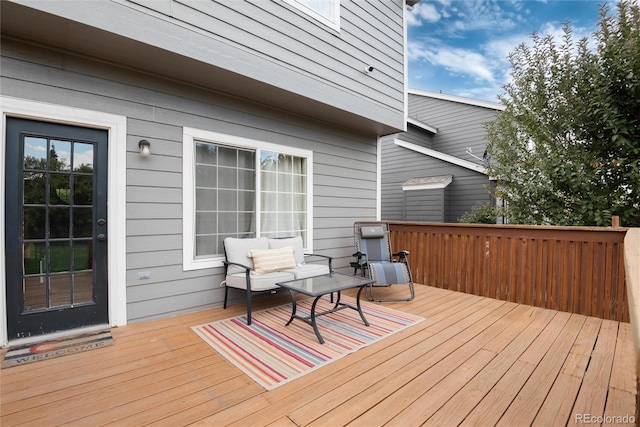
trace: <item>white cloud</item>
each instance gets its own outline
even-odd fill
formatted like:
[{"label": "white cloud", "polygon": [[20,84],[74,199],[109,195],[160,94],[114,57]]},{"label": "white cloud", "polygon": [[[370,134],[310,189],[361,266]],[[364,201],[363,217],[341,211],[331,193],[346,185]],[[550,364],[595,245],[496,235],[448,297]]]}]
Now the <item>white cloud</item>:
[{"label": "white cloud", "polygon": [[437,46],[433,45],[429,47],[415,43],[408,43],[408,53],[409,59],[414,61],[425,60],[434,65],[444,67],[449,71],[455,74],[469,76],[478,81],[491,82],[495,81],[494,74],[491,67],[484,56],[480,53],[469,50],[444,46]]},{"label": "white cloud", "polygon": [[428,3],[423,3],[421,2],[416,5],[408,16],[407,21],[409,25],[420,26],[423,21],[430,22],[436,22],[441,19],[441,14],[437,11],[435,5]]}]

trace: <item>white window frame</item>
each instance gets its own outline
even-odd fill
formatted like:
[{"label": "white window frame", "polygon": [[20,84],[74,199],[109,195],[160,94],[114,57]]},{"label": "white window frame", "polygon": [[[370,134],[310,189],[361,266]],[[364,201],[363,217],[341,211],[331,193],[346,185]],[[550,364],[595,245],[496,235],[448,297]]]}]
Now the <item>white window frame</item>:
[{"label": "white window frame", "polygon": [[333,20],[319,13],[315,10],[309,7],[302,2],[297,0],[284,0],[285,2],[306,14],[320,22],[325,25],[338,32],[340,31],[340,0],[326,0],[332,2],[333,14]]},{"label": "white window frame", "polygon": [[[223,267],[224,256],[220,256],[208,258],[195,258],[195,193],[195,141],[201,141],[233,147],[256,150],[256,162],[259,163],[260,151],[271,151],[283,154],[307,158],[307,225],[307,251],[313,252],[313,179],[313,151],[252,139],[193,128],[184,127],[183,132],[183,271]],[[256,169],[256,215],[260,215],[261,209],[261,192],[260,171]],[[260,237],[260,221],[256,221],[256,235]]]}]

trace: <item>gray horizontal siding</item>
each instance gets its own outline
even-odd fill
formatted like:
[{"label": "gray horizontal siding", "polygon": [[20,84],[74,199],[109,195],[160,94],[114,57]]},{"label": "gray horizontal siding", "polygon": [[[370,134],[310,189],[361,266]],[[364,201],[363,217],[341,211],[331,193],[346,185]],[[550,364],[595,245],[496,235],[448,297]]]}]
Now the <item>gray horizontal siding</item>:
[{"label": "gray horizontal siding", "polygon": [[[485,123],[494,120],[497,113],[496,109],[412,93],[408,94],[409,117],[416,119],[437,129],[437,134],[409,125],[407,132],[382,138],[382,219],[393,220],[407,219],[431,221],[457,222],[458,218],[473,208],[476,204],[490,202],[490,197],[486,188],[489,183],[488,176],[451,163],[418,153],[395,145],[393,141],[397,139],[428,148],[477,164],[482,163],[467,153],[467,146],[475,155],[481,158],[487,145]],[[413,178],[420,178],[453,175],[453,181],[444,191],[439,189],[402,193],[402,183]],[[438,201],[438,196],[444,197],[443,201]]]},{"label": "gray horizontal siding", "polygon": [[[150,63],[162,61],[165,54],[179,55],[225,71],[225,78],[233,78],[232,74],[248,77],[256,82],[293,93],[401,129],[404,119],[404,101],[403,0],[355,1],[341,2],[341,28],[338,34],[284,1],[175,1],[98,1],[70,7],[68,2],[27,2],[30,7],[86,25],[81,29],[89,34],[93,28],[125,38],[118,42],[135,41],[158,51],[146,50]],[[93,43],[87,43],[88,35],[77,40],[63,32],[50,35],[48,42],[94,55],[100,55],[100,37]],[[377,70],[371,74],[363,74],[364,65],[373,65]],[[210,87],[215,87],[215,80],[207,81],[203,73],[198,76]],[[115,49],[112,42],[101,47],[103,52]],[[119,61],[130,60],[116,52],[110,52]],[[138,67],[145,65],[134,59],[129,59]],[[182,78],[187,74],[174,72]],[[216,89],[225,90],[223,84]]]},{"label": "gray horizontal siding", "polygon": [[409,93],[408,101],[409,116],[422,121],[438,129],[438,134],[433,140],[433,149],[470,161],[477,163],[478,161],[466,153],[466,148],[470,147],[476,156],[482,157],[487,144],[484,123],[494,120],[497,113],[496,110],[445,100],[422,96]]},{"label": "gray horizontal siding", "polygon": [[[382,205],[381,214],[383,220],[404,220],[408,218],[415,220],[436,221],[436,217],[429,213],[425,213],[424,219],[418,219],[418,214],[415,207],[406,207],[414,211],[405,213],[404,199],[402,184],[410,179],[417,178],[452,175],[454,180],[447,188],[446,203],[437,209],[445,214],[438,221],[451,222],[457,222],[458,218],[478,203],[490,201],[489,194],[485,187],[489,184],[488,176],[474,171],[433,158],[395,145],[392,137],[387,137],[382,140],[382,180],[381,191]],[[441,190],[428,190],[435,194]]]},{"label": "gray horizontal siding", "polygon": [[[10,40],[3,40],[1,82],[2,95],[123,115],[127,116],[127,171],[126,220],[128,320],[134,322],[182,313],[221,304],[224,292],[218,285],[222,279],[222,268],[184,272],[182,265],[182,128],[186,126],[312,150],[314,154],[314,251],[336,257],[335,266],[340,269],[347,266],[353,252],[353,221],[376,218],[376,136],[352,133],[325,123],[315,122],[221,95],[73,56],[61,56],[56,52]],[[137,154],[137,141],[142,138],[150,140],[152,156],[144,159]],[[138,280],[139,271],[150,271],[151,279]]]}]

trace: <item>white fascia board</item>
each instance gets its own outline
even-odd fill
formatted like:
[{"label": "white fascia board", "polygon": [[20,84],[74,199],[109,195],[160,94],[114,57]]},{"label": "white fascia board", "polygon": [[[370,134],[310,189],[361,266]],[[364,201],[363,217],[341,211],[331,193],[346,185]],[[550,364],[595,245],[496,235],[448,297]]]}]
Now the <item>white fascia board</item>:
[{"label": "white fascia board", "polygon": [[453,164],[487,175],[487,171],[485,167],[469,161],[434,150],[400,140],[394,138],[394,144],[407,149]]},{"label": "white fascia board", "polygon": [[438,92],[433,92],[413,89],[409,89],[408,93],[410,94],[455,102],[475,106],[482,107],[499,111],[504,111],[505,107],[503,104],[495,102],[481,100],[452,95],[445,94]]},{"label": "white fascia board", "polygon": [[408,117],[407,119],[407,123],[408,123],[415,126],[425,130],[434,134],[437,134],[438,132],[437,128],[436,128],[418,120],[413,118]]}]

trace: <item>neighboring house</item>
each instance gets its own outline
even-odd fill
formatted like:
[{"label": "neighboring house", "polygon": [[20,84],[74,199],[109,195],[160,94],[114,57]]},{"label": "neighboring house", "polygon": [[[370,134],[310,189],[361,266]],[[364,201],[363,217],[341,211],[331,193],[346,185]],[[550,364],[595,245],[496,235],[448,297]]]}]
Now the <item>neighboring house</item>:
[{"label": "neighboring house", "polygon": [[5,0],[0,3],[2,38],[0,104],[2,115],[0,238],[5,242],[0,264],[0,345],[17,338],[96,325],[117,326],[221,305],[223,297],[223,239],[228,236],[303,236],[307,250],[335,257],[334,267],[347,267],[353,248],[353,221],[379,217],[377,154],[379,137],[406,129],[405,0],[311,2],[302,0],[250,1],[130,0]]},{"label": "neighboring house", "polygon": [[381,197],[382,201],[381,218],[387,220],[423,221],[436,222],[457,222],[458,218],[480,203],[494,203],[487,188],[492,185],[486,169],[486,163],[483,159],[487,145],[485,123],[495,119],[496,113],[504,109],[501,104],[426,91],[408,90],[408,115],[406,132],[381,138]]}]

